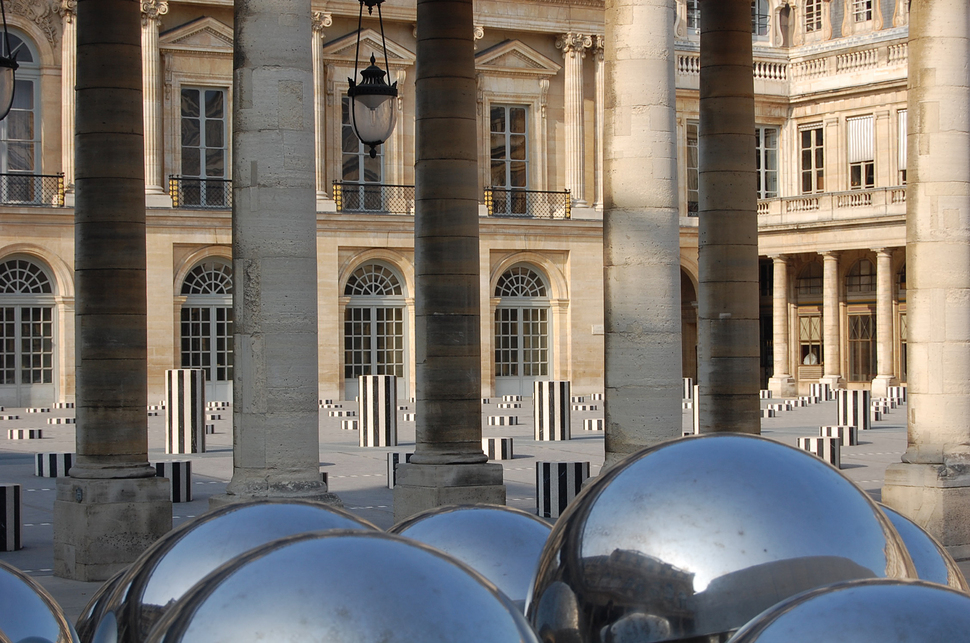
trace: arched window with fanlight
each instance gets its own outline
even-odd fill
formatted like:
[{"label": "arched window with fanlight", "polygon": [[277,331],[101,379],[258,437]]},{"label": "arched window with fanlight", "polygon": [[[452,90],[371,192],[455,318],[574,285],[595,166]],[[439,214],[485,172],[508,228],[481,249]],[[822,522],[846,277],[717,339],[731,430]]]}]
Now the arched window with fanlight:
[{"label": "arched window with fanlight", "polygon": [[181,356],[181,368],[203,369],[206,374],[206,399],[228,401],[232,399],[233,359],[233,317],[232,300],[233,288],[232,269],[227,261],[220,259],[210,259],[201,262],[192,268],[183,280],[180,293],[186,299],[181,309],[180,330]]},{"label": "arched window with fanlight", "polygon": [[56,368],[54,346],[55,335],[54,290],[52,279],[44,266],[28,258],[11,258],[0,263],[0,404],[24,407],[52,403],[55,399]]},{"label": "arched window with fanlight", "polygon": [[10,112],[0,124],[0,203],[41,203],[46,201],[41,167],[41,128],[40,73],[39,56],[35,46],[25,34],[11,30],[8,36],[10,51],[15,52],[19,67],[16,73],[14,98]]},{"label": "arched window with fanlight", "polygon": [[347,279],[343,293],[348,298],[344,313],[344,360],[345,398],[351,399],[358,394],[358,377],[362,375],[394,375],[397,379],[398,397],[406,397],[408,389],[407,376],[406,307],[404,281],[396,269],[387,264],[377,261],[369,261],[356,268]]},{"label": "arched window with fanlight", "polygon": [[531,395],[533,381],[550,378],[551,374],[550,308],[548,284],[544,276],[535,268],[526,264],[517,264],[507,269],[498,279],[494,293],[498,300],[494,318],[494,360],[496,395],[510,394]]}]

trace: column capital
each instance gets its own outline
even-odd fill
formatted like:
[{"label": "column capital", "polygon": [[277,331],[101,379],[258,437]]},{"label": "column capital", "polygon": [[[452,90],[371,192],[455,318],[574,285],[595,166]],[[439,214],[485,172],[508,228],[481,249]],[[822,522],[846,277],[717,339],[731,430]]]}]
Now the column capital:
[{"label": "column capital", "polygon": [[605,49],[605,35],[594,35],[592,38],[592,47],[594,59],[601,62],[604,59]]},{"label": "column capital", "polygon": [[318,34],[322,36],[322,33],[324,29],[331,26],[333,22],[332,15],[331,13],[322,11],[314,11],[312,14],[311,28],[314,34]]},{"label": "column capital", "polygon": [[77,6],[77,0],[60,0],[55,3],[55,10],[61,17],[64,22],[69,23],[73,22],[76,18]]},{"label": "column capital", "polygon": [[773,254],[768,257],[775,263],[783,263],[787,264],[789,259],[790,255],[786,254]]},{"label": "column capital", "polygon": [[153,22],[157,26],[160,17],[169,11],[168,2],[164,0],[141,0],[141,11],[142,25],[147,26]]},{"label": "column capital", "polygon": [[824,258],[822,259],[837,260],[840,256],[842,251],[821,251],[817,253]]},{"label": "column capital", "polygon": [[878,256],[883,256],[891,258],[893,253],[892,248],[882,247],[877,247],[870,250]]},{"label": "column capital", "polygon": [[565,34],[558,36],[556,42],[556,47],[562,50],[564,57],[569,57],[578,53],[581,57],[585,57],[585,49],[593,47],[592,36],[570,32]]},{"label": "column capital", "polygon": [[484,36],[484,27],[480,25],[475,25],[473,31],[473,40],[476,41],[481,40]]}]

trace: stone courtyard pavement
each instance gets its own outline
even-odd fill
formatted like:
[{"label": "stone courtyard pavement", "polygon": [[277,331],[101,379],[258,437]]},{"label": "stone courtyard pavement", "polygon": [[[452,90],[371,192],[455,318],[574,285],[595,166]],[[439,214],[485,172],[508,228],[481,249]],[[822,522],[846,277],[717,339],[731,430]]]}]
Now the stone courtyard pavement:
[{"label": "stone courtyard pavement", "polygon": [[[19,419],[0,419],[0,483],[20,483],[23,491],[23,549],[16,552],[0,552],[0,560],[26,571],[51,591],[73,623],[99,584],[64,580],[52,576],[52,522],[55,480],[34,476],[34,452],[74,452],[74,426],[70,424],[48,424],[48,418],[73,417],[73,409],[54,409],[49,413],[26,413],[26,409],[5,409],[1,416],[19,416]],[[392,493],[387,484],[387,453],[414,451],[414,421],[404,421],[405,413],[414,413],[413,403],[398,412],[398,447],[359,448],[356,431],[341,429],[341,421],[355,418],[331,417],[331,411],[356,411],[356,403],[338,402],[342,408],[321,409],[319,426],[321,470],[327,472],[330,490],[341,498],[345,508],[385,529],[393,525]],[[531,399],[525,398],[518,409],[499,409],[496,398],[483,407],[483,436],[513,438],[514,459],[503,461],[509,506],[536,513],[535,466],[536,461],[589,461],[591,476],[598,475],[603,461],[603,431],[583,431],[583,419],[603,417],[602,402],[584,400],[597,410],[572,412],[572,440],[559,442],[537,442],[533,439]],[[232,473],[231,409],[225,409],[214,421],[216,434],[207,436],[207,453],[173,457],[164,453],[164,411],[149,417],[149,457],[152,462],[181,459],[192,460],[193,502],[173,504],[173,521],[175,525],[207,511],[209,497],[223,493]],[[899,460],[906,447],[906,405],[902,405],[872,424],[872,430],[860,432],[859,446],[842,448],[842,473],[878,501],[886,466]],[[762,420],[762,435],[793,446],[799,436],[818,436],[818,426],[837,424],[835,401],[790,410]],[[7,440],[7,428],[43,429],[42,440]],[[486,416],[515,415],[521,424],[513,426],[487,426]],[[691,411],[684,411],[682,428],[690,429]],[[780,400],[761,400],[763,405]]]}]

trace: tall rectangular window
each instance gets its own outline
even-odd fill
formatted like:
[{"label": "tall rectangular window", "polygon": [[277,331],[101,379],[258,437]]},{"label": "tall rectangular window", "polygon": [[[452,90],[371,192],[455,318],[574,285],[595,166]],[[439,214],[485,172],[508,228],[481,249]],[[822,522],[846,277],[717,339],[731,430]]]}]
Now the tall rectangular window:
[{"label": "tall rectangular window", "polygon": [[873,14],[873,0],[852,0],[852,10],[855,22],[860,22],[872,20]]},{"label": "tall rectangular window", "polygon": [[824,192],[824,142],[823,127],[819,125],[805,126],[799,131],[801,156],[801,193],[808,194]]},{"label": "tall rectangular window", "polygon": [[808,314],[798,316],[799,324],[800,364],[805,365],[818,365],[822,363],[822,341],[821,324],[822,318],[820,314]]},{"label": "tall rectangular window", "polygon": [[907,348],[908,326],[907,317],[906,313],[900,313],[899,320],[900,352],[900,381],[904,383],[907,381],[907,374],[908,365],[907,356]]},{"label": "tall rectangular window", "polygon": [[875,374],[875,316],[870,314],[852,314],[848,316],[849,326],[849,363],[850,381],[857,382],[871,381]]},{"label": "tall rectangular window", "polygon": [[224,89],[182,87],[181,92],[181,174],[183,178],[182,202],[186,205],[217,207],[227,204],[227,116],[226,93]]},{"label": "tall rectangular window", "polygon": [[848,137],[848,156],[850,180],[850,189],[855,190],[873,188],[875,183],[874,162],[874,120],[872,115],[847,119]]},{"label": "tall rectangular window", "polygon": [[777,127],[757,126],[755,131],[756,139],[756,162],[758,199],[778,198],[778,145],[779,131]]},{"label": "tall rectangular window", "polygon": [[687,176],[687,212],[688,216],[697,216],[699,208],[699,177],[698,173],[699,163],[699,149],[698,145],[699,135],[699,123],[695,121],[688,121],[686,125]]},{"label": "tall rectangular window", "polygon": [[528,189],[528,115],[526,106],[504,105],[492,105],[490,109],[490,175],[493,192],[493,207],[496,212],[503,214],[527,214],[526,196],[522,191]]},{"label": "tall rectangular window", "polygon": [[804,5],[804,27],[806,32],[810,33],[822,30],[822,0],[805,0]]},{"label": "tall rectangular window", "polygon": [[897,138],[898,152],[898,185],[906,185],[907,181],[907,167],[908,157],[907,142],[908,131],[907,122],[908,124],[907,110],[899,110],[897,115],[898,117],[898,134]]},{"label": "tall rectangular window", "polygon": [[769,32],[769,13],[768,0],[752,0],[751,7],[751,19],[752,33],[755,38],[759,40],[768,38]]},{"label": "tall rectangular window", "polygon": [[688,32],[693,35],[700,33],[700,13],[699,0],[686,0],[686,12]]},{"label": "tall rectangular window", "polygon": [[342,206],[344,211],[385,211],[382,188],[383,176],[383,155],[384,145],[378,146],[375,158],[370,156],[369,147],[364,145],[358,138],[353,128],[351,99],[344,94],[341,105],[341,158]]}]

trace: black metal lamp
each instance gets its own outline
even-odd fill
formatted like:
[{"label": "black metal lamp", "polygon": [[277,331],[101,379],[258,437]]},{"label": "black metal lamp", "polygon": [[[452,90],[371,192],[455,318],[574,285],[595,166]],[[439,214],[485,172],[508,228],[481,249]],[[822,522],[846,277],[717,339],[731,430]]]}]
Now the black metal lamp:
[{"label": "black metal lamp", "polygon": [[374,54],[370,58],[370,65],[359,73],[362,79],[359,84],[353,79],[349,79],[348,95],[351,99],[351,111],[353,128],[360,141],[370,147],[370,158],[376,157],[378,147],[388,139],[396,123],[397,110],[394,99],[398,96],[397,83],[389,86],[385,79],[389,69],[380,6],[384,0],[360,0],[360,13],[357,40],[357,53],[355,59],[355,79],[357,75],[357,62],[359,58],[360,39],[363,8],[367,6],[369,15],[373,13],[373,7],[377,5],[385,62],[385,70],[380,69],[376,64]]},{"label": "black metal lamp", "polygon": [[9,40],[3,0],[0,0],[0,12],[3,22],[3,41],[0,45],[0,120],[4,119],[10,111],[14,97],[15,83],[15,71],[19,66],[16,60],[16,55],[10,52]]}]

